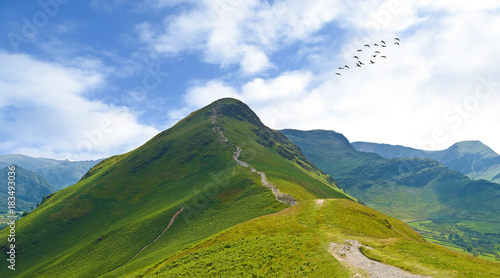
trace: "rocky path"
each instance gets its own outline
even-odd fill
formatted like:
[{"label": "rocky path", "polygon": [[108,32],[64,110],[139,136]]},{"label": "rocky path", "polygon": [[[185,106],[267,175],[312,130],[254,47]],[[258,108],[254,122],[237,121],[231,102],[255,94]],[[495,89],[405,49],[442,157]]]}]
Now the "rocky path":
[{"label": "rocky path", "polygon": [[261,181],[264,186],[272,191],[278,201],[291,206],[296,205],[297,203],[295,199],[292,195],[280,192],[278,188],[278,187],[268,180],[264,172],[257,171],[255,168],[249,166],[249,164],[245,162],[239,160],[241,149],[239,146],[236,146],[236,150],[233,154],[233,159],[241,166],[250,168],[252,172],[255,172],[261,176]]},{"label": "rocky path", "polygon": [[233,160],[235,160],[239,166],[246,167],[250,168],[252,172],[255,172],[261,176],[261,181],[264,186],[265,187],[271,190],[276,197],[277,200],[285,204],[292,206],[297,204],[296,200],[292,195],[280,192],[277,186],[268,180],[265,173],[258,171],[247,163],[243,161],[239,160],[239,157],[242,149],[238,146],[228,142],[228,138],[224,134],[221,126],[218,125],[216,121],[217,115],[217,104],[212,110],[211,120],[214,125],[213,130],[215,134],[216,132],[219,136],[218,141],[223,145],[229,145],[237,147],[234,153],[233,151]]},{"label": "rocky path", "polygon": [[372,260],[363,255],[359,249],[362,245],[356,240],[348,240],[343,244],[330,243],[329,252],[339,261],[351,267],[364,270],[369,276],[364,275],[360,273],[356,273],[353,277],[388,278],[432,278],[429,276],[424,276],[413,274],[393,266]]}]

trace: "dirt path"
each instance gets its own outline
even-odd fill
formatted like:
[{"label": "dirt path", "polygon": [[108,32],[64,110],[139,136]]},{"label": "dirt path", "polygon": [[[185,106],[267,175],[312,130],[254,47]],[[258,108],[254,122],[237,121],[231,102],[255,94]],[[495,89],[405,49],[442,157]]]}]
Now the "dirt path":
[{"label": "dirt path", "polygon": [[216,121],[217,115],[217,109],[218,105],[217,104],[212,110],[211,122],[214,124],[213,131],[219,135],[218,141],[223,145],[235,146],[236,148],[235,152],[233,152],[233,160],[235,160],[239,166],[246,167],[250,168],[252,172],[255,172],[261,176],[261,181],[264,186],[272,191],[278,201],[291,206],[298,204],[295,199],[292,195],[280,192],[277,186],[268,180],[264,172],[258,171],[247,163],[238,159],[242,149],[238,146],[228,142],[228,138],[223,133],[221,126],[218,125]]},{"label": "dirt path", "polygon": [[357,273],[352,277],[388,278],[432,278],[429,276],[424,276],[413,274],[393,266],[372,260],[368,258],[360,252],[359,248],[362,246],[357,240],[348,240],[343,244],[330,243],[329,252],[339,261],[343,263],[352,269],[359,269],[363,270],[362,273]]},{"label": "dirt path", "polygon": [[295,199],[292,195],[280,192],[278,188],[278,187],[268,180],[264,172],[257,171],[255,168],[249,166],[249,164],[245,162],[239,160],[241,149],[239,146],[236,146],[236,150],[233,154],[233,159],[241,166],[250,168],[252,172],[255,172],[261,176],[261,181],[264,186],[272,191],[278,201],[291,206],[296,205],[297,203]]}]

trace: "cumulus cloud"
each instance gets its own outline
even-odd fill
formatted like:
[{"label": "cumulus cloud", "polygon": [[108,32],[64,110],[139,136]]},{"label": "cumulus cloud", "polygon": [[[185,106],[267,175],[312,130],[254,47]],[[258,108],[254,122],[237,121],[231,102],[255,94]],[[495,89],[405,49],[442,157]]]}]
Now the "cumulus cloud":
[{"label": "cumulus cloud", "polygon": [[0,126],[2,126],[0,148],[0,153],[20,153],[36,156],[75,160],[92,159],[104,157],[129,151],[143,143],[159,131],[154,128],[140,124],[134,114],[125,108],[104,103],[98,100],[92,100],[90,96],[92,91],[101,87],[105,81],[103,74],[90,68],[88,63],[83,63],[84,69],[60,64],[41,61],[24,54],[14,54],[6,52],[0,52],[0,60],[3,65],[10,65],[0,69]]},{"label": "cumulus cloud", "polygon": [[[206,0],[202,1],[175,1],[176,6],[183,4],[188,7],[175,15],[168,15],[160,26],[145,22],[137,25],[136,30],[140,39],[157,52],[172,55],[185,51],[199,51],[203,53],[203,57],[206,62],[218,64],[222,67],[235,64],[239,65],[243,73],[248,74],[260,73],[273,66],[268,56],[281,47],[302,40],[310,39],[324,24],[332,21],[338,12],[336,1],[301,1],[295,0],[277,1],[272,5],[264,1],[252,0],[220,0],[216,1]],[[157,1],[160,6],[165,1]],[[172,8],[173,4],[169,3],[168,7]]]},{"label": "cumulus cloud", "polygon": [[[493,54],[500,48],[500,41],[491,39],[499,36],[498,1],[485,1],[480,4],[451,1],[389,1],[365,1],[363,5],[343,3],[328,7],[306,8],[301,12],[295,13],[286,20],[280,18],[288,9],[280,4],[291,3],[295,9],[301,5],[294,2],[278,1],[272,7],[256,8],[251,13],[270,19],[260,21],[262,27],[251,29],[253,45],[266,53],[288,40],[305,41],[333,20],[348,31],[343,40],[334,51],[312,50],[309,54],[314,66],[306,64],[298,70],[282,72],[273,77],[263,78],[253,78],[239,85],[231,86],[221,81],[212,81],[192,87],[186,94],[186,107],[197,107],[195,100],[202,91],[205,104],[222,96],[211,86],[216,82],[228,92],[250,105],[266,124],[274,128],[331,129],[344,133],[349,139],[399,144],[426,149],[443,149],[458,141],[467,140],[480,140],[500,152],[498,124],[500,100],[500,71],[497,66],[500,61],[500,57]],[[362,68],[356,68],[352,57],[363,44],[378,42],[382,39],[386,40],[389,46],[383,50],[388,59],[377,58],[375,65],[368,65],[372,53],[367,53],[368,47],[359,56],[367,64]],[[336,76],[337,66],[350,65],[351,69],[341,71],[342,76]],[[239,20],[240,25],[252,26],[252,17]],[[395,36],[401,38],[401,46],[393,44]],[[290,20],[295,16],[306,16],[310,21],[306,19]],[[230,42],[249,43],[244,40],[235,39]],[[217,33],[217,28],[212,25],[210,32]],[[280,7],[283,13],[271,11]],[[269,17],[262,15],[267,13],[274,15]],[[271,28],[267,24],[281,27]]]}]

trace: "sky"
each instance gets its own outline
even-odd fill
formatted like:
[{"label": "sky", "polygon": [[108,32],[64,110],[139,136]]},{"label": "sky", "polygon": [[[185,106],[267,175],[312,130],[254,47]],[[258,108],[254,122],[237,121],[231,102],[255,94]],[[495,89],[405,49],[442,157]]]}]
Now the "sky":
[{"label": "sky", "polygon": [[[326,129],[342,133],[350,140],[394,144],[429,150],[444,149],[459,141],[479,140],[499,153],[500,149],[500,27],[500,1],[442,1],[375,0],[357,1],[295,0],[269,1],[247,0],[97,0],[87,1],[65,0],[43,0],[39,1],[0,1],[0,155],[16,153],[37,157],[77,160],[97,159],[131,151],[192,112],[220,98],[229,97],[240,99],[256,112],[264,124],[274,129],[294,128],[303,130]],[[359,68],[355,56],[364,64]]]}]

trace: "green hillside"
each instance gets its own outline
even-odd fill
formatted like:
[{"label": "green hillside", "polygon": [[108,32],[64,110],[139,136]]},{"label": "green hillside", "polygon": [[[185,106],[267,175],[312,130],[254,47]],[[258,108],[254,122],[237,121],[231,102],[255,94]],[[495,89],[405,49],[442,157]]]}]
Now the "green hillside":
[{"label": "green hillside", "polygon": [[[16,178],[15,182],[16,184],[16,211],[30,211],[32,207],[36,207],[37,203],[41,202],[42,198],[54,192],[55,190],[47,181],[45,178],[33,172],[18,166],[17,165],[15,170]],[[1,187],[4,189],[0,193],[0,203],[1,203],[6,205],[0,206],[0,213],[7,213],[7,200],[8,194],[7,185],[5,182],[5,187]],[[5,181],[7,181],[8,167],[0,169],[0,176]]]},{"label": "green hillside", "polygon": [[435,277],[498,277],[500,273],[500,265],[455,252],[427,242],[408,226],[398,220],[351,201],[338,199],[307,201],[273,214],[250,220],[227,230],[193,247],[181,251],[154,266],[144,268],[134,274],[141,277],[353,277],[357,273],[363,274],[362,270],[353,268],[339,262],[329,253],[330,243],[342,243],[348,240],[356,240],[368,247],[361,249],[363,253],[372,259],[404,269],[413,273]]},{"label": "green hillside", "polygon": [[[0,269],[0,277],[14,276],[25,277],[93,277],[101,275],[121,276],[155,264],[172,255],[230,227],[253,218],[282,210],[289,206],[277,201],[272,191],[263,186],[261,172],[265,173],[267,180],[282,193],[298,201],[320,198],[351,198],[337,188],[333,179],[308,161],[297,146],[287,140],[285,136],[264,126],[257,117],[245,104],[233,99],[222,99],[194,112],[171,128],[161,133],[136,150],[104,160],[91,169],[78,183],[57,192],[33,212],[16,223],[16,245],[17,251],[16,272],[12,272],[5,267]],[[7,231],[3,229],[0,233],[1,260],[5,261],[7,248]],[[250,167],[242,167],[232,158],[237,146],[241,148],[240,161],[248,163]]]},{"label": "green hillside", "polygon": [[458,171],[472,179],[485,179],[493,182],[500,183],[500,156],[490,148],[479,141],[463,141],[455,144],[445,150],[435,151],[426,151],[400,146],[362,142],[355,142],[351,144],[356,150],[364,152],[371,152],[376,153],[385,158],[397,158],[410,157],[429,158],[438,161],[449,168]]},{"label": "green hillside", "polygon": [[405,221],[444,218],[454,218],[500,222],[500,215],[496,212],[500,211],[500,185],[483,180],[473,181],[456,171],[451,170],[436,161],[424,158],[405,158],[385,159],[376,154],[359,152],[354,149],[343,135],[330,131],[316,130],[312,131],[282,130],[284,134],[301,148],[304,153],[313,163],[335,178],[346,191],[371,207]]},{"label": "green hillside", "polygon": [[[456,171],[451,170],[434,160],[423,158],[403,158],[385,159],[377,154],[356,151],[343,135],[332,131],[315,130],[311,131],[283,130],[287,137],[300,146],[309,159],[332,176],[351,194],[369,206],[407,222],[429,240],[443,245],[454,250],[465,252],[493,261],[500,262],[500,239],[497,234],[500,229],[500,216],[498,212],[500,208],[500,188],[498,184],[482,180],[473,181]],[[393,150],[401,152],[401,147]]]}]

